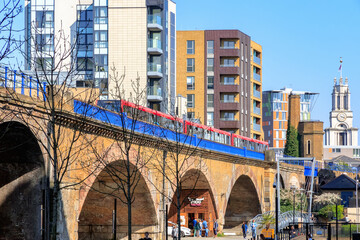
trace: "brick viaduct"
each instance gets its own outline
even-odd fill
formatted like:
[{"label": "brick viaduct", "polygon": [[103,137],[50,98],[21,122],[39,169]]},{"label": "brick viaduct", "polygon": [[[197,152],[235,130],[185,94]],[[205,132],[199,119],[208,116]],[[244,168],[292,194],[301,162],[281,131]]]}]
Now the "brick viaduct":
[{"label": "brick viaduct", "polygon": [[[0,222],[1,230],[11,236],[22,236],[27,239],[40,239],[39,235],[41,227],[41,208],[47,200],[44,193],[47,184],[51,187],[53,166],[50,162],[49,153],[46,149],[47,135],[39,127],[47,128],[46,112],[41,102],[26,96],[20,96],[16,101],[10,98],[4,89],[0,89],[0,107],[1,111],[0,128],[0,213],[1,217]],[[207,191],[213,208],[212,219],[217,218],[221,228],[235,228],[244,220],[248,220],[258,214],[274,209],[274,195],[273,184],[276,166],[270,151],[262,161],[234,156],[228,154],[203,150],[191,157],[190,163],[184,171],[182,180],[192,181],[193,173],[198,173],[198,183],[194,191]],[[107,164],[121,168],[121,160],[116,156],[121,154],[119,146],[112,141],[111,132],[107,124],[90,119],[86,123],[86,134],[81,136],[82,140],[74,146],[82,150],[71,155],[73,164],[64,175],[62,186],[68,186],[82,178],[81,183],[61,190],[58,231],[60,239],[107,239],[111,237],[113,197],[89,189],[101,189],[109,179],[103,176],[103,168],[94,170],[95,174],[88,177],[88,169],[92,167],[92,159],[94,152],[84,142],[93,139],[97,150],[106,151]],[[151,167],[140,169],[141,177],[135,192],[135,199],[132,210],[134,238],[140,238],[146,230],[150,232],[153,239],[161,239],[162,206],[161,195],[157,190],[162,188],[162,176]],[[69,136],[79,122],[70,105],[56,116],[56,123],[62,127],[62,148],[67,148],[70,143]],[[281,164],[282,186],[287,188],[291,185],[303,186],[305,180],[303,169],[299,166]],[[118,200],[117,220],[119,237],[126,237],[127,227],[127,207]],[[160,158],[164,154],[162,149],[148,141],[148,145],[142,147],[144,152]],[[147,138],[138,133],[139,144],[144,144]],[[166,186],[167,196],[175,194]],[[134,154],[139,146],[133,146]],[[150,160],[155,164],[155,160]]]}]

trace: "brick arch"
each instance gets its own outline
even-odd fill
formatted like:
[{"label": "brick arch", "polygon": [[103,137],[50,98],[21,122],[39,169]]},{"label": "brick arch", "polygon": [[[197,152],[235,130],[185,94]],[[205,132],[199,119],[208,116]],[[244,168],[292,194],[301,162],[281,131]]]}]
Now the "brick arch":
[{"label": "brick arch", "polygon": [[24,122],[12,120],[10,121],[5,121],[0,124],[0,189],[0,215],[2,216],[0,220],[0,238],[5,237],[11,238],[40,239],[40,232],[37,230],[41,228],[39,205],[44,204],[42,197],[42,193],[45,175],[45,164],[42,150],[34,133]]},{"label": "brick arch", "polygon": [[[106,170],[104,166],[96,170],[92,176],[88,178],[85,184],[80,191],[78,218],[78,230],[79,238],[86,238],[107,239],[111,238],[112,220],[112,213],[115,197],[124,199],[124,193],[121,191],[113,191],[117,186]],[[151,233],[156,233],[158,224],[157,211],[149,180],[149,169],[143,168],[138,171],[139,181],[135,189],[135,199],[132,206],[132,222],[133,234],[142,234],[147,231]],[[112,156],[119,156],[119,149],[115,144],[111,144],[106,150],[105,158],[108,160],[106,167],[115,169],[119,172],[125,171],[125,160],[119,160]],[[127,205],[117,198],[117,222],[118,236],[124,237],[127,236]],[[131,155],[131,169],[137,168],[134,157],[136,149]],[[136,238],[140,236],[133,236]]]},{"label": "brick arch", "polygon": [[[218,219],[218,205],[216,197],[215,199],[216,193],[214,188],[214,184],[211,178],[210,172],[206,163],[202,162],[200,167],[195,165],[195,161],[189,168],[182,172],[181,176],[181,180],[183,189],[182,189],[180,198],[183,203],[181,207],[181,213],[185,218],[185,226],[192,228],[192,220],[189,215],[193,213],[195,218],[202,218],[207,221],[209,225],[209,229],[211,229],[214,219]],[[177,221],[177,217],[176,198],[175,192],[171,192],[172,200],[172,204],[171,202],[168,215],[170,221],[175,222]],[[189,198],[200,198],[204,197],[203,201],[199,207],[192,207],[188,199]],[[209,236],[212,235],[212,230],[209,231]],[[192,181],[196,179],[196,184]],[[198,214],[203,214],[202,217]]]},{"label": "brick arch", "polygon": [[235,171],[232,178],[228,188],[226,192],[226,197],[223,209],[225,210],[224,217],[224,228],[230,229],[233,228],[239,228],[242,222],[250,219],[258,214],[262,213],[263,206],[261,199],[263,198],[261,189],[257,180],[257,176],[251,167],[247,166],[239,166]]}]

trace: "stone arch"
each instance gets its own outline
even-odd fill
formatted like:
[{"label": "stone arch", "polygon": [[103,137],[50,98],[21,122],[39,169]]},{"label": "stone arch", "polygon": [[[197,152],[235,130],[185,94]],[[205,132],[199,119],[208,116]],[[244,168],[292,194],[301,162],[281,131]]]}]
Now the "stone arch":
[{"label": "stone arch", "polygon": [[41,227],[41,207],[45,195],[44,188],[44,172],[45,165],[41,149],[35,136],[29,127],[22,123],[17,121],[8,121],[0,124],[0,217],[0,238],[4,237],[12,239],[41,239],[41,234],[39,230]]},{"label": "stone arch", "polygon": [[[120,190],[113,190],[119,188],[106,170],[102,169],[96,176],[92,183],[91,188],[87,190],[84,197],[79,215],[79,220],[78,229],[79,239],[110,239],[112,236],[112,221],[114,205],[114,199],[117,198],[117,237],[123,238],[127,236],[128,209],[126,204],[119,199],[125,200],[125,194]],[[134,201],[132,204],[132,229],[133,237],[139,238],[147,231],[151,233],[156,233],[158,223],[155,205],[147,181],[142,172],[138,171],[138,175],[139,179],[134,194]],[[125,171],[126,164],[124,160],[119,160],[108,163],[108,167],[115,168],[119,172]],[[137,167],[131,163],[131,170]],[[118,176],[125,179],[125,176]]]},{"label": "stone arch", "polygon": [[254,178],[248,175],[243,174],[239,177],[238,177],[233,185],[229,196],[227,202],[226,210],[224,220],[224,229],[231,229],[240,231],[241,223],[249,220],[257,215],[262,213],[261,200],[261,196],[259,193],[260,190],[256,181],[253,180]]},{"label": "stone arch", "polygon": [[[181,219],[184,220],[184,226],[191,228],[193,228],[192,223],[193,218],[199,218],[207,221],[209,225],[210,235],[212,234],[212,228],[213,220],[219,218],[218,213],[216,201],[214,192],[212,187],[213,185],[210,179],[206,173],[208,171],[204,171],[195,168],[191,168],[185,172],[181,179],[181,183],[182,187],[180,199],[182,203],[181,208]],[[170,207],[168,216],[170,221],[175,222],[177,218],[176,197],[175,193],[173,193],[173,199]],[[199,200],[197,204],[192,200]]]}]

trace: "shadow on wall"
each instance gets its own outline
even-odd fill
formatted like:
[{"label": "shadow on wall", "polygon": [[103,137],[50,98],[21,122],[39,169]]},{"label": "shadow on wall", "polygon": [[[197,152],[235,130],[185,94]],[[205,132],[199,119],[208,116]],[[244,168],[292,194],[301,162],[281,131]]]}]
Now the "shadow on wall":
[{"label": "shadow on wall", "polygon": [[0,124],[0,217],[0,239],[41,239],[41,205],[43,201],[43,189],[42,182],[44,174],[44,167],[42,155],[36,139],[28,128],[20,123],[16,122],[7,122]]}]

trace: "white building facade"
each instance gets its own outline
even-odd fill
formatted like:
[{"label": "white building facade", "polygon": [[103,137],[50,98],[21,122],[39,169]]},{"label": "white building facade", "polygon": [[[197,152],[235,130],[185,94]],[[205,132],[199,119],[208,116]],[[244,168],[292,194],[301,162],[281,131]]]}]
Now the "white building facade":
[{"label": "white building facade", "polygon": [[[126,99],[135,95],[134,84],[135,80],[139,85],[140,91],[145,92],[143,105],[165,112],[174,112],[176,96],[176,4],[171,0],[60,0],[25,0],[26,53],[25,60],[25,69],[31,73],[40,64],[48,66],[57,65],[60,60],[65,62],[61,65],[76,66],[76,79],[72,79],[71,86],[76,87],[94,87],[99,89],[101,100],[110,100],[114,99],[113,91],[118,88],[115,78],[116,74],[125,76],[121,82]],[[65,60],[58,58],[60,49],[71,49],[72,55]]]}]

